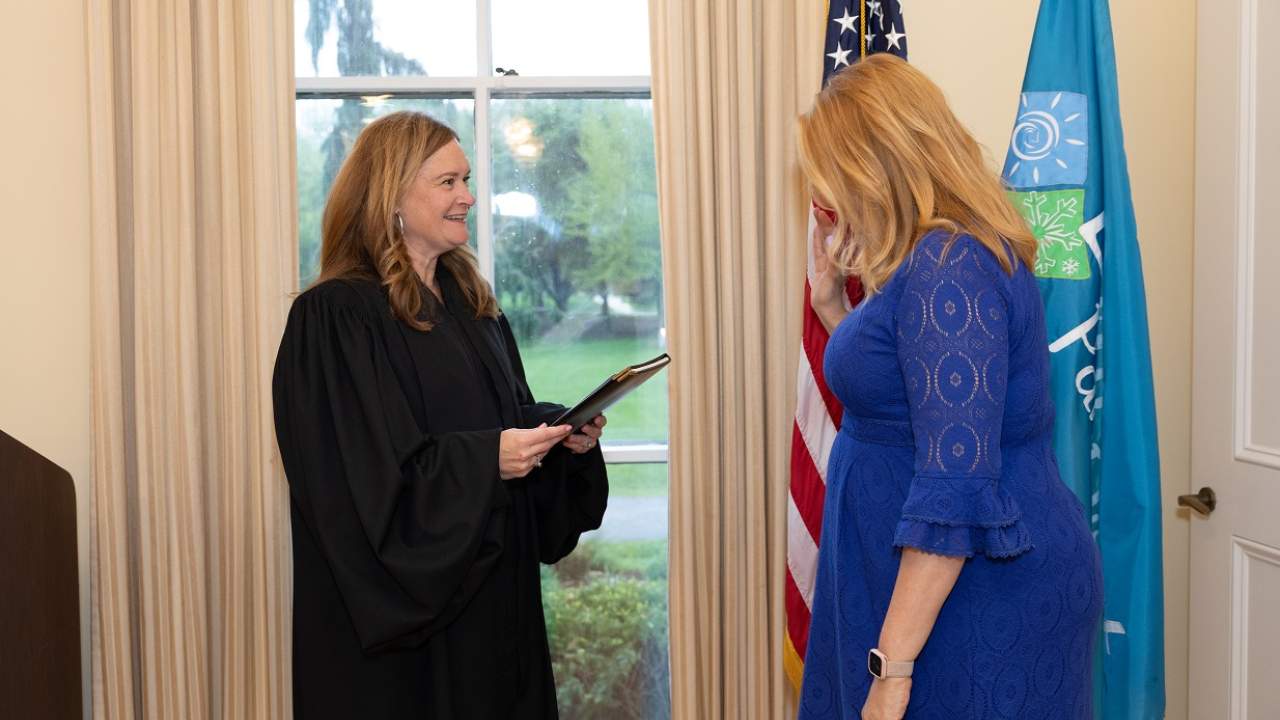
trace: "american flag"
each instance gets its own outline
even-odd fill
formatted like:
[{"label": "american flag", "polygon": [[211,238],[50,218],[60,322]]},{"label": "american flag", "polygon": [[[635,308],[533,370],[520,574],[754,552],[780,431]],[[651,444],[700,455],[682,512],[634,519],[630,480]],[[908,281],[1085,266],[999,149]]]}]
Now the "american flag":
[{"label": "american flag", "polygon": [[[799,366],[797,401],[792,447],[790,498],[788,510],[788,567],[785,596],[787,619],[784,666],[795,688],[800,687],[810,622],[810,610],[816,572],[817,549],[821,531],[827,460],[841,420],[842,408],[826,384],[822,372],[827,333],[809,303],[814,258],[809,257],[809,275],[805,287],[802,350]],[[835,73],[864,56],[877,52],[890,52],[906,59],[907,47],[901,0],[848,0],[829,3],[823,63],[823,85]],[[859,283],[851,278],[846,291],[852,305],[863,297]]]}]

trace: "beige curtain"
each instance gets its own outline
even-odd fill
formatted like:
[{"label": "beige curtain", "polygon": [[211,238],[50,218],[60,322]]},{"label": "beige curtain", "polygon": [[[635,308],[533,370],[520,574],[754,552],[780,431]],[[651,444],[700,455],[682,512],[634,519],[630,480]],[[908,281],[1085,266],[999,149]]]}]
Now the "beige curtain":
[{"label": "beige curtain", "polygon": [[820,82],[825,2],[757,0],[650,0],[654,108],[669,347],[674,358],[670,373],[671,501],[670,625],[673,716],[685,720],[779,718],[792,712],[782,666],[787,485],[806,253],[807,198],[795,162],[794,120],[810,104]]},{"label": "beige curtain", "polygon": [[277,718],[290,716],[290,573],[287,492],[275,453],[269,374],[296,274],[291,0],[87,0],[92,180],[92,657],[94,716],[103,720],[141,718]]}]

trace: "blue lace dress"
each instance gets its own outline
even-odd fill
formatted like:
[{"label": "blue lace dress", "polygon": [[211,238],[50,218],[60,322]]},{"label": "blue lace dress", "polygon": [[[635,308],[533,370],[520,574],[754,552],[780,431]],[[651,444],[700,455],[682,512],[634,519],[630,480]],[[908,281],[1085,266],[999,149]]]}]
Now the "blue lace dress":
[{"label": "blue lace dress", "polygon": [[1042,307],[1036,281],[1025,267],[1006,275],[993,254],[971,237],[935,231],[921,240],[913,254],[877,294],[854,309],[834,332],[824,356],[827,381],[844,406],[844,419],[829,459],[823,523],[799,715],[803,720],[858,717],[872,681],[865,666],[868,650],[877,645],[904,546],[968,559],[916,664],[907,718],[1091,718],[1091,662],[1101,609],[1100,561],[1079,502],[1059,478],[1051,444],[1053,409],[1047,386],[1048,358]]}]

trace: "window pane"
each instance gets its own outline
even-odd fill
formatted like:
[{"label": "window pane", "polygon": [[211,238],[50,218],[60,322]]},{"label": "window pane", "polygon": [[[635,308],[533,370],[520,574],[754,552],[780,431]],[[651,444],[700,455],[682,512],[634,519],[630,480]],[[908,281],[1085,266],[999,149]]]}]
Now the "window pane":
[{"label": "window pane", "polygon": [[543,567],[543,595],[561,718],[572,720],[583,718],[634,718],[640,720],[664,720],[670,717],[668,642],[667,465],[661,464],[609,466],[611,500],[601,529],[585,535],[575,551],[552,567]]},{"label": "window pane", "polygon": [[[314,279],[319,271],[320,226],[323,209],[332,181],[360,131],[376,117],[399,110],[414,110],[428,113],[455,130],[468,157],[474,157],[474,101],[470,99],[446,99],[383,95],[364,98],[304,97],[296,100],[297,162],[299,201],[299,268],[300,286],[306,288]],[[473,214],[467,219],[474,247],[475,243],[475,219]]]},{"label": "window pane", "polygon": [[492,0],[492,46],[494,66],[506,69],[516,69],[520,75],[567,76],[633,75],[646,76],[650,74],[648,7],[646,0],[546,0],[539,2],[524,0]]},{"label": "window pane", "polygon": [[[492,102],[493,188],[496,288],[503,308],[517,335],[530,384],[537,399],[571,405],[621,367],[651,359],[665,350],[662,306],[662,284],[650,99],[499,99]],[[609,410],[608,440],[628,440],[665,441],[667,434],[666,374],[653,379]]]},{"label": "window pane", "polygon": [[471,76],[476,75],[476,9],[474,0],[295,0],[295,73],[299,77],[376,76],[400,75]]}]

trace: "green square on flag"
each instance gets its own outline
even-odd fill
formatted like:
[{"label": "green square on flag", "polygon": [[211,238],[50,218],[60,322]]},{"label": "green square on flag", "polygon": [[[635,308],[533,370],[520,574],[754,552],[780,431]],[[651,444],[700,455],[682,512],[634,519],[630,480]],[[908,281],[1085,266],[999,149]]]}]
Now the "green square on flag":
[{"label": "green square on flag", "polygon": [[1009,192],[1010,200],[1027,222],[1039,245],[1034,270],[1036,276],[1042,278],[1074,280],[1083,280],[1091,277],[1088,247],[1079,231],[1084,221],[1084,189],[1069,189],[1065,190]]}]

